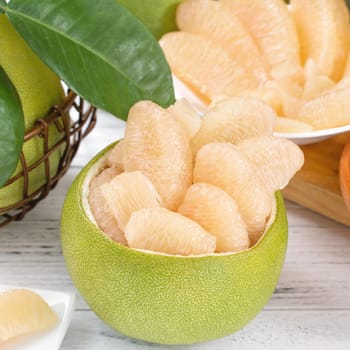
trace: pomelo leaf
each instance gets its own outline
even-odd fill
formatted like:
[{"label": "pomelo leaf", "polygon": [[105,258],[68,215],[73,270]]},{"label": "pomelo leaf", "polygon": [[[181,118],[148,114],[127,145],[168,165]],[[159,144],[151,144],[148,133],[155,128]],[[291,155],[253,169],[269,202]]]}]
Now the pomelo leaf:
[{"label": "pomelo leaf", "polygon": [[[7,5],[5,1],[6,0],[0,0],[0,6],[4,7],[8,6]],[[0,14],[5,12],[4,11],[4,10],[0,7]]]},{"label": "pomelo leaf", "polygon": [[24,123],[24,117],[20,99],[15,88],[2,68],[0,66],[0,146],[0,187],[4,185],[16,168],[18,162],[24,139],[24,132],[25,128]]},{"label": "pomelo leaf", "polygon": [[134,1],[126,0],[115,0],[120,4],[124,6],[133,14],[152,32],[154,36],[158,39],[164,34],[171,31],[175,31],[177,29],[176,22],[176,6],[183,0],[132,0]]},{"label": "pomelo leaf", "polygon": [[152,100],[165,107],[175,102],[170,69],[161,49],[156,40],[143,24],[114,0],[97,1],[93,0],[47,0],[39,6],[37,0],[11,0],[8,7],[5,11],[13,24],[26,41],[44,62],[64,80],[69,87],[94,105],[111,113],[123,119],[127,118],[128,111],[133,104],[140,100]]}]

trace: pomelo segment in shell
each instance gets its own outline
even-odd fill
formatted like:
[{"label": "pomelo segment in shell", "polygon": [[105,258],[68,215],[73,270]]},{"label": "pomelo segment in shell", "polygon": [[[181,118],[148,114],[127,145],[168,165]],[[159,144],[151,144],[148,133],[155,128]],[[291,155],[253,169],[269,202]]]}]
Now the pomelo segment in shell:
[{"label": "pomelo segment in shell", "polygon": [[237,253],[229,253],[182,257],[139,251],[125,247],[113,241],[97,227],[93,220],[86,195],[86,191],[92,178],[105,166],[107,149],[94,158],[82,171],[73,183],[67,194],[62,214],[61,229],[62,248],[67,268],[77,288],[88,304],[100,318],[113,328],[130,337],[163,344],[188,344],[206,341],[229,335],[240,329],[256,316],[272,295],[279,277],[285,257],[287,238],[287,225],[285,208],[280,193],[276,194],[272,213],[265,232],[257,244],[250,249]]}]

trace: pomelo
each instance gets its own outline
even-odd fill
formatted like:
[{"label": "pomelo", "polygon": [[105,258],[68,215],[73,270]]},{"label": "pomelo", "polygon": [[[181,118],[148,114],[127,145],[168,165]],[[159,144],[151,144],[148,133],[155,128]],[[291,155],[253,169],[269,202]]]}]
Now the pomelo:
[{"label": "pomelo", "polygon": [[253,248],[237,253],[211,254],[185,257],[156,253],[128,248],[112,240],[98,228],[90,209],[88,198],[89,183],[105,166],[112,145],[95,157],[82,171],[75,180],[68,192],[62,213],[61,230],[62,248],[66,264],[73,281],[83,297],[98,316],[114,329],[130,337],[163,344],[187,344],[211,340],[228,335],[240,329],[257,315],[272,295],[280,274],[285,256],[287,241],[287,224],[285,208],[281,194],[277,191],[274,208],[264,234]]},{"label": "pomelo", "polygon": [[[39,59],[16,31],[5,15],[0,15],[0,64],[5,71],[17,90],[22,103],[25,119],[25,127],[26,131],[33,127],[38,118],[44,117],[53,105],[61,103],[64,97],[64,93],[58,77]],[[23,198],[23,178],[9,186],[0,189],[0,208],[10,206]],[[23,150],[26,160],[28,166],[32,165],[41,158],[44,152],[44,145],[43,138],[36,137],[24,143]],[[45,168],[43,163],[30,173],[29,180],[29,194],[32,193],[45,183]],[[50,175],[56,174],[61,154],[61,150],[56,150],[50,157]],[[49,147],[52,147],[63,135],[57,131],[56,126],[49,127]],[[20,173],[23,169],[19,163],[13,175]]]}]

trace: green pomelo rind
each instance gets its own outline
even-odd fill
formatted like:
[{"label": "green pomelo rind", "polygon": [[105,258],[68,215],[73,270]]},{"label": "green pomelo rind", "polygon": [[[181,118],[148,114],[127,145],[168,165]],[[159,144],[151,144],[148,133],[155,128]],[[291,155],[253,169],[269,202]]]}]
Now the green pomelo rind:
[{"label": "green pomelo rind", "polygon": [[[25,42],[15,29],[6,16],[2,14],[0,17],[0,64],[9,77],[16,89],[18,93],[22,103],[25,119],[25,129],[27,131],[33,127],[38,118],[44,118],[54,104],[60,104],[64,98],[64,94],[59,77],[52,72],[34,53]],[[8,186],[0,189],[0,208],[4,208],[11,205],[23,199],[23,178]],[[44,153],[44,143],[43,138],[36,137],[23,144],[23,151],[28,166],[32,165],[40,159]],[[42,164],[30,172],[29,181],[29,195],[46,183],[45,170],[44,164]],[[58,149],[50,155],[50,176],[56,175],[60,160],[62,149]],[[53,124],[49,129],[49,148],[57,143],[59,139],[63,137],[63,133],[59,132]],[[20,161],[12,176],[19,174],[23,170]]]},{"label": "green pomelo rind", "polygon": [[63,208],[61,224],[61,236],[63,253],[68,270],[75,285],[89,305],[101,319],[116,330],[130,337],[152,342],[166,344],[187,344],[206,341],[229,335],[240,329],[256,316],[268,301],[274,290],[280,275],[285,256],[287,244],[287,220],[282,195],[277,191],[276,196],[277,207],[275,219],[260,241],[252,248],[244,252],[228,254],[196,257],[185,257],[165,255],[129,249],[109,239],[90,219],[86,211],[87,181],[110,146],[92,159],[76,178],[69,190]]}]

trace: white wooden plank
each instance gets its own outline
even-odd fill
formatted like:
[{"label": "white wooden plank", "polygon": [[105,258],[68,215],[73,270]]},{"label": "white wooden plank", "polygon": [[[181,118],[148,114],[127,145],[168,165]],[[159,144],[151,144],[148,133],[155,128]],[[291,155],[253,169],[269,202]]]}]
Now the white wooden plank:
[{"label": "white wooden plank", "polygon": [[71,326],[63,343],[61,350],[97,349],[102,350],[112,349],[125,350],[144,350],[148,349],[167,350],[271,350],[291,349],[296,350],[308,350],[312,349],[325,350],[345,350],[350,348],[350,311],[284,311],[283,313],[274,311],[263,311],[241,331],[233,335],[210,342],[188,346],[163,346],[142,342],[128,338],[112,330],[90,312],[79,311],[74,314]]}]

